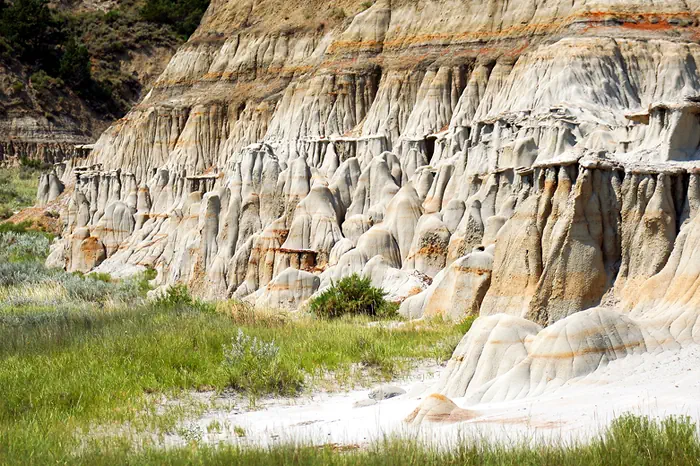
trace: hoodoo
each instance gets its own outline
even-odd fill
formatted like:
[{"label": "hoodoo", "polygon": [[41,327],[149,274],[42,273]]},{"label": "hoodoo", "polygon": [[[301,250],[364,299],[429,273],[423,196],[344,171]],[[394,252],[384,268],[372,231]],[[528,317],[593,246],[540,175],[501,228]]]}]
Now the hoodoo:
[{"label": "hoodoo", "polygon": [[626,356],[700,343],[700,47],[700,2],[675,0],[654,3],[639,0],[519,2],[500,0],[379,0],[369,6],[350,0],[339,2],[348,17],[331,16],[331,4],[310,0],[310,17],[300,21],[293,6],[272,1],[214,0],[196,33],[174,56],[152,90],[127,116],[106,130],[86,159],[72,159],[40,181],[39,203],[70,195],[62,238],[54,244],[48,261],[74,271],[122,274],[154,267],[159,287],[184,282],[203,298],[239,297],[260,305],[298,308],[337,279],[355,273],[367,275],[401,305],[400,313],[411,318],[439,315],[455,320],[480,316],[459,345],[433,395],[409,418],[413,422],[466,420],[475,415],[448,400],[453,396],[472,402],[507,400],[540,394]]}]

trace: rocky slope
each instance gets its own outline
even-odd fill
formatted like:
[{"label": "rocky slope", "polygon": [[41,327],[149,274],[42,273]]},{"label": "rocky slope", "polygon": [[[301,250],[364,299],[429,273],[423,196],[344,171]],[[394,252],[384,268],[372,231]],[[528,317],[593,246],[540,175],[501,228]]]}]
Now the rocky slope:
[{"label": "rocky slope", "polygon": [[[48,7],[62,28],[59,33],[51,29],[51,34],[58,36],[73,33],[89,50],[93,82],[77,87],[61,82],[53,71],[52,77],[38,70],[39,65],[22,59],[14,49],[3,40],[0,46],[0,165],[16,164],[21,157],[41,163],[53,163],[81,154],[74,146],[94,143],[101,133],[117,118],[123,115],[150,87],[163,70],[177,47],[183,40],[167,27],[148,23],[138,18],[139,1],[123,0],[64,0],[48,2]],[[42,60],[51,62],[51,57]]]},{"label": "rocky slope", "polygon": [[[196,34],[176,53],[150,93],[124,118],[104,133],[87,159],[74,160],[42,181],[41,202],[51,201],[68,185],[74,185],[62,240],[55,245],[49,262],[72,270],[126,273],[154,266],[160,286],[184,281],[206,298],[237,296],[263,305],[296,307],[338,277],[355,272],[367,274],[401,304],[401,313],[412,318],[440,314],[459,320],[468,314],[482,316],[457,350],[438,391],[479,401],[527,396],[577,377],[626,354],[690,344],[696,340],[700,307],[700,95],[699,1],[530,1],[378,1],[367,8],[355,2],[245,2],[220,0],[213,2]],[[450,404],[437,397],[411,419],[450,419]]]}]

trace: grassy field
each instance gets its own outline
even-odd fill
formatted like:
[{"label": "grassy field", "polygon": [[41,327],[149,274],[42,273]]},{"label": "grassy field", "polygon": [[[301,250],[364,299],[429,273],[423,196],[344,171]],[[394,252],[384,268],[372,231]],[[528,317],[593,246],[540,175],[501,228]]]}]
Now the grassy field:
[{"label": "grassy field", "polygon": [[233,391],[246,395],[246,403],[254,405],[259,397],[270,395],[300,395],[319,388],[332,389],[350,387],[357,383],[386,380],[409,370],[416,359],[446,360],[469,324],[455,325],[439,321],[420,324],[370,324],[369,318],[322,320],[309,315],[293,315],[276,310],[256,311],[238,302],[203,303],[191,298],[185,287],[177,287],[157,301],[145,300],[150,275],[117,282],[106,276],[82,276],[44,268],[42,259],[48,253],[49,238],[44,233],[16,231],[9,227],[0,233],[0,459],[10,463],[31,457],[41,462],[68,462],[94,430],[128,424],[130,434],[167,432],[182,413],[158,413],[158,399],[163,395],[170,398],[185,397],[193,391]]},{"label": "grassy field", "polygon": [[153,273],[118,282],[105,275],[82,276],[44,268],[42,261],[48,251],[50,235],[0,224],[0,464],[291,464],[298,465],[423,464],[696,464],[700,451],[695,426],[684,419],[669,419],[660,424],[632,416],[618,420],[604,436],[588,445],[541,447],[525,446],[510,448],[466,442],[454,451],[440,451],[406,440],[391,440],[363,449],[340,449],[333,447],[280,446],[269,449],[212,448],[193,441],[188,447],[168,450],[158,447],[162,435],[177,431],[178,422],[207,408],[196,403],[162,404],[162,399],[187,400],[197,391],[238,393],[240,402],[253,406],[260,397],[275,395],[302,395],[321,388],[332,390],[389,379],[409,370],[416,360],[445,361],[471,322],[456,325],[440,321],[413,323],[370,322],[369,317],[323,320],[304,314],[292,314],[274,310],[256,311],[239,302],[204,303],[192,298],[185,288],[177,287],[155,302],[145,299]]},{"label": "grassy field", "polygon": [[25,166],[19,166],[17,167],[10,167],[0,168],[0,220],[9,218],[14,212],[33,205],[36,199],[40,170]]}]

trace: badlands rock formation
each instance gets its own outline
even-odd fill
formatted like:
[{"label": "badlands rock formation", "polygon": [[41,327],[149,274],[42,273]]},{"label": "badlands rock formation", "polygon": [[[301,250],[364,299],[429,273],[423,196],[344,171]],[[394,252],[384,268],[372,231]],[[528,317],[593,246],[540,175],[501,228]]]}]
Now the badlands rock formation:
[{"label": "badlands rock formation", "polygon": [[[298,307],[337,278],[356,272],[367,275],[401,305],[400,313],[412,318],[439,315],[458,320],[470,315],[481,315],[458,348],[435,395],[410,420],[458,420],[472,417],[444,397],[464,397],[475,402],[533,395],[587,374],[617,357],[694,343],[700,332],[700,76],[698,72],[700,1],[589,0],[532,2],[379,0],[363,12],[353,1],[340,2],[349,18],[313,28],[284,28],[300,7],[263,2],[214,1],[195,36],[177,52],[149,95],[124,118],[103,134],[87,162],[70,161],[63,172],[43,181],[39,199],[50,199],[65,186],[71,197],[63,237],[54,247],[48,263],[85,272],[93,270],[122,274],[153,266],[163,287],[181,281],[206,298],[239,297],[264,305]],[[308,3],[314,19],[330,11],[330,6],[318,1]]]}]

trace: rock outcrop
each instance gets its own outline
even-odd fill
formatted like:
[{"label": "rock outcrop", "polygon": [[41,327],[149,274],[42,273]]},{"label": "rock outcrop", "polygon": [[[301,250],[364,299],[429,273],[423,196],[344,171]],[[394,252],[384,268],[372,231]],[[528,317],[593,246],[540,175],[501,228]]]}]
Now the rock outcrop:
[{"label": "rock outcrop", "polygon": [[[271,1],[251,2],[214,1],[195,36],[177,52],[151,92],[129,115],[104,133],[83,168],[69,163],[61,182],[74,185],[62,240],[53,247],[52,262],[59,258],[69,270],[132,271],[153,266],[161,286],[183,281],[207,299],[235,296],[261,305],[297,307],[342,276],[363,273],[401,304],[400,313],[411,318],[439,315],[452,319],[480,316],[454,354],[436,395],[415,412],[411,420],[465,420],[474,414],[456,407],[445,395],[476,401],[509,399],[537,394],[577,378],[628,354],[697,342],[700,307],[700,92],[698,29],[700,3],[673,1],[656,4],[632,0],[537,3],[379,0],[363,12],[353,1],[342,4],[351,16],[322,28],[278,29],[273,21],[281,16]],[[59,185],[48,175],[39,198],[51,198]],[[313,18],[328,10],[319,0]]]}]

